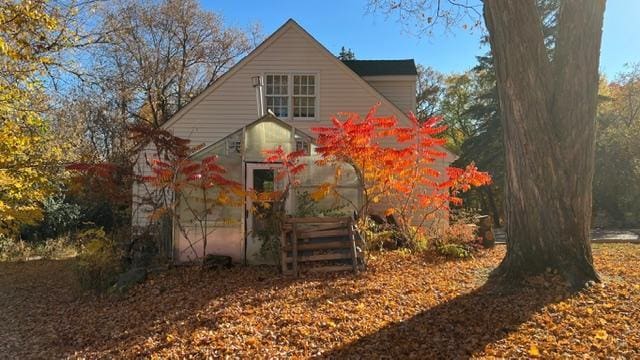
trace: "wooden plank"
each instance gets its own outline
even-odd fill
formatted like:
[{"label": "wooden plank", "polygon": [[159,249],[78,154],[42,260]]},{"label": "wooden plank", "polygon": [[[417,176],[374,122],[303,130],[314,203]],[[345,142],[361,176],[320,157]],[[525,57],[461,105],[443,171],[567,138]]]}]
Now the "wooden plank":
[{"label": "wooden plank", "polygon": [[294,222],[293,226],[292,235],[292,254],[293,260],[292,265],[292,269],[294,276],[298,277],[297,255],[298,257],[298,245],[297,232],[296,225]]},{"label": "wooden plank", "polygon": [[353,225],[351,221],[349,224],[349,234],[351,242],[351,253],[353,270],[356,274],[358,272],[357,257],[357,252],[356,247],[355,238],[353,230]]},{"label": "wooden plank", "polygon": [[348,229],[341,228],[343,229],[327,230],[320,230],[300,231],[298,234],[298,239],[322,238],[329,237],[340,237],[349,236],[350,233]]},{"label": "wooden plank", "polygon": [[318,231],[327,230],[344,229],[345,225],[342,223],[336,223],[334,224],[300,224],[305,227],[303,228],[299,227],[297,228],[301,231]]},{"label": "wooden plank", "polygon": [[[341,253],[318,254],[314,255],[302,255],[298,256],[298,262],[304,262],[323,261],[334,260],[347,259],[351,259],[351,254],[346,252]],[[288,263],[294,259],[292,257],[288,257],[284,260]]]},{"label": "wooden plank", "polygon": [[290,223],[303,224],[316,223],[320,224],[329,223],[347,223],[352,219],[349,217],[310,217],[298,218],[293,217],[285,220]]},{"label": "wooden plank", "polygon": [[351,271],[352,269],[351,265],[333,265],[335,266],[331,266],[313,267],[308,269],[309,272],[328,272],[347,271]]},{"label": "wooden plank", "polygon": [[287,273],[287,264],[286,262],[287,254],[285,250],[287,245],[287,235],[286,230],[285,232],[284,229],[281,232],[281,242],[280,246],[281,258],[282,273],[285,274]]},{"label": "wooden plank", "polygon": [[[314,250],[337,249],[341,249],[350,248],[351,246],[350,241],[329,241],[331,242],[313,243],[303,243],[297,244],[296,248],[298,251],[309,250]],[[293,245],[284,249],[287,251],[293,251]]]}]

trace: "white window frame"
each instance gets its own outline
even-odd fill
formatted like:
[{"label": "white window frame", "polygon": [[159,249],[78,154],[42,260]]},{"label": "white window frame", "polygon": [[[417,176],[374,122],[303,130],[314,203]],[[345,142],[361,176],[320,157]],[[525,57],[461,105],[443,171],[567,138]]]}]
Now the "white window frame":
[{"label": "white window frame", "polygon": [[[264,93],[263,97],[264,97],[263,101],[265,108],[265,110],[268,109],[267,102],[268,97],[279,98],[287,98],[287,115],[286,120],[292,116],[291,112],[292,108],[291,103],[291,93],[292,89],[291,86],[292,82],[291,79],[291,75],[287,73],[279,72],[281,73],[267,73],[263,75],[264,83]],[[286,94],[267,94],[267,76],[287,76],[287,82],[286,87],[287,85],[286,91],[287,90]]]},{"label": "white window frame", "polygon": [[[266,80],[268,75],[287,75],[287,87],[288,107],[288,116],[281,118],[285,120],[310,120],[314,121],[319,119],[319,112],[320,96],[319,89],[320,77],[318,72],[308,71],[310,72],[302,71],[297,71],[295,72],[266,72],[262,74],[264,81],[265,90],[263,96],[263,102],[265,105],[265,109],[269,109],[266,107],[267,101]],[[294,117],[294,90],[293,86],[294,82],[294,76],[314,76],[314,117]],[[302,97],[311,97],[307,95],[299,95]],[[282,95],[269,95],[272,96],[284,96]]]}]

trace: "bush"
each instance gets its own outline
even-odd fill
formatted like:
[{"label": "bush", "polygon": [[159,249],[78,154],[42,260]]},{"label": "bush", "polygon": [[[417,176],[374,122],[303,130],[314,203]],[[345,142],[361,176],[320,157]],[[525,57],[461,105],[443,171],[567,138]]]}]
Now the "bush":
[{"label": "bush", "polygon": [[83,288],[98,291],[102,291],[112,286],[117,281],[118,275],[123,271],[122,260],[122,253],[115,243],[105,235],[106,234],[102,228],[93,228],[81,232],[78,237],[83,246],[76,262],[75,271],[80,283]]},{"label": "bush", "polygon": [[479,239],[476,233],[476,227],[474,224],[458,223],[453,223],[438,234],[434,242],[436,252],[447,257],[464,258],[471,257],[481,246]]},{"label": "bush", "polygon": [[48,239],[45,241],[34,244],[20,240],[16,240],[4,237],[0,237],[0,261],[24,261],[33,258],[56,259],[61,259],[76,256],[76,247],[72,245],[67,237],[61,237],[54,239]]},{"label": "bush", "polygon": [[0,234],[0,261],[12,261],[25,260],[30,256],[31,250],[29,246],[25,242],[21,241],[17,241],[11,238],[5,237]]},{"label": "bush", "polygon": [[38,225],[24,226],[21,230],[21,238],[28,240],[33,240],[53,238],[57,238],[74,229],[78,226],[81,214],[81,210],[79,205],[67,202],[64,196],[57,196],[46,199],[43,203],[44,218]]}]

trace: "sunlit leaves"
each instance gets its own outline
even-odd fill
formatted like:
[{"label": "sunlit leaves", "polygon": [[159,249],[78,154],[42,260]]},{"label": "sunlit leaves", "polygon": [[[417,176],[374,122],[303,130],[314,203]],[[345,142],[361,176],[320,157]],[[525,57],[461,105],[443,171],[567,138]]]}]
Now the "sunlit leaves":
[{"label": "sunlit leaves", "polygon": [[[420,122],[413,114],[409,114],[409,125],[402,125],[395,116],[378,117],[375,105],[364,118],[354,113],[344,113],[341,118],[332,118],[332,127],[320,127],[312,129],[318,136],[318,147],[316,151],[322,156],[317,165],[331,165],[338,168],[345,163],[352,165],[355,169],[363,191],[364,203],[361,209],[356,209],[362,214],[367,214],[371,203],[383,203],[387,208],[385,214],[394,214],[405,228],[411,228],[417,224],[419,229],[426,219],[440,210],[447,210],[449,203],[460,204],[461,200],[457,195],[468,190],[474,186],[480,186],[490,182],[490,176],[486,173],[481,172],[472,164],[463,169],[446,167],[437,163],[444,162],[447,154],[442,147],[446,140],[438,137],[447,128],[440,125],[441,118],[435,117]],[[325,184],[312,194],[316,197],[326,196],[330,191],[329,185]]]},{"label": "sunlit leaves", "polygon": [[49,41],[57,25],[55,17],[48,13],[47,1],[22,1],[0,0],[0,234],[15,234],[21,225],[38,221],[42,217],[41,203],[56,190],[62,177],[62,173],[60,163],[64,157],[63,150],[49,132],[49,128],[40,111],[43,107],[43,91],[38,81],[39,71],[50,62],[49,54],[52,50]]}]

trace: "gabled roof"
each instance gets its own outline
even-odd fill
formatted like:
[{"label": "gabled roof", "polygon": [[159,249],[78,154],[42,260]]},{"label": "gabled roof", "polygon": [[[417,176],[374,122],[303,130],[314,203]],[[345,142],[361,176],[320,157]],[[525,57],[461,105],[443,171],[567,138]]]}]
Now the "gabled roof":
[{"label": "gabled roof", "polygon": [[360,76],[374,76],[397,75],[417,75],[417,71],[415,63],[413,59],[405,59],[401,60],[343,60],[342,62],[346,65],[353,71]]}]

